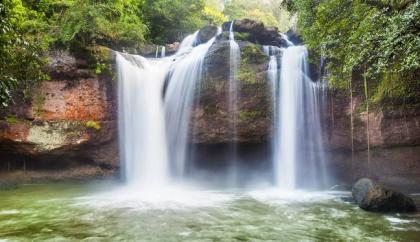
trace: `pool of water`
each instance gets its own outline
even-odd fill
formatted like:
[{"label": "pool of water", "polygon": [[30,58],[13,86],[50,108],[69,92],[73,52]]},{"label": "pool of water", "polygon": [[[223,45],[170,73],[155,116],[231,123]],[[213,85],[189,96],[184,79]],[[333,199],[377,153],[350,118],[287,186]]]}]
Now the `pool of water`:
[{"label": "pool of water", "polygon": [[90,185],[74,184],[34,185],[23,186],[16,190],[0,191],[0,241],[166,241],[342,241],[420,241],[420,214],[376,214],[363,211],[353,204],[344,201],[341,197],[348,197],[350,193],[332,193],[280,192],[275,189],[262,189],[254,191],[206,191],[182,188],[153,189],[140,191],[134,188],[126,188],[107,183]]}]

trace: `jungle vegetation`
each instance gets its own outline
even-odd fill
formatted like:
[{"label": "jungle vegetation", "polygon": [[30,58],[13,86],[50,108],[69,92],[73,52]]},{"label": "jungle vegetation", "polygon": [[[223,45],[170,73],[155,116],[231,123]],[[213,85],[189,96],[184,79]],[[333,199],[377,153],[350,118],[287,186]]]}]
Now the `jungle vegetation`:
[{"label": "jungle vegetation", "polygon": [[347,89],[354,75],[365,80],[366,97],[377,103],[390,98],[416,99],[420,88],[419,74],[420,60],[420,1],[416,0],[231,0],[32,0],[3,0],[0,4],[0,107],[10,105],[12,91],[18,89],[25,93],[28,87],[49,78],[41,69],[45,64],[48,51],[62,49],[74,52],[89,53],[94,46],[104,46],[118,50],[135,50],[148,43],[163,44],[181,40],[186,35],[207,24],[220,24],[225,21],[242,18],[251,18],[262,21],[267,25],[276,26],[282,31],[293,29],[300,35],[317,60],[321,57],[327,61],[326,71],[330,85],[335,88]]}]

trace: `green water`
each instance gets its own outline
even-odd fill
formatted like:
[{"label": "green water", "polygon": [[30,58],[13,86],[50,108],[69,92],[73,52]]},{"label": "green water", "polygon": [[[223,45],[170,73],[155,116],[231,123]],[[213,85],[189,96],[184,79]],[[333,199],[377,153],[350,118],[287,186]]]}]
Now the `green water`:
[{"label": "green water", "polygon": [[36,185],[24,186],[16,190],[0,191],[0,241],[172,241],[385,241],[420,241],[420,214],[402,215],[395,214],[381,215],[362,211],[352,204],[343,201],[340,197],[347,194],[312,194],[308,193],[286,194],[277,194],[272,191],[242,192],[173,192],[168,195],[162,190],[146,195],[144,200],[141,192],[133,195],[127,190],[120,190],[113,184],[91,185]]}]

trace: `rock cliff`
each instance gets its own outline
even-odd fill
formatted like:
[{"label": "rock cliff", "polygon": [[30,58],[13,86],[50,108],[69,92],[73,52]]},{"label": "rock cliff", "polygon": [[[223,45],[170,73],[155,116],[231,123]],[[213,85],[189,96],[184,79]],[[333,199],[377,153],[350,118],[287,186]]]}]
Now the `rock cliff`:
[{"label": "rock cliff", "polygon": [[[116,81],[111,76],[94,74],[88,67],[85,60],[77,59],[73,56],[65,52],[51,52],[49,56],[49,64],[45,67],[52,79],[48,81],[44,81],[30,90],[30,99],[16,96],[15,103],[0,123],[0,171],[45,170],[53,169],[57,171],[70,170],[79,170],[75,174],[62,176],[77,177],[81,175],[85,177],[111,175],[118,166],[118,156],[116,112]],[[109,50],[104,50],[106,55],[111,59]]]},{"label": "rock cliff", "polygon": [[[116,78],[109,74],[96,74],[89,69],[85,60],[76,58],[64,52],[55,52],[50,54],[50,60],[47,69],[52,79],[43,83],[31,90],[31,99],[17,98],[9,114],[4,116],[0,122],[0,171],[25,170],[37,169],[46,170],[72,171],[70,178],[79,174],[87,177],[117,174],[118,166],[117,117]],[[228,109],[229,53],[230,49],[226,31],[219,36],[209,51],[205,60],[204,79],[196,90],[197,98],[193,110],[191,128],[191,144],[203,153],[197,159],[212,163],[212,155],[222,156],[230,144],[237,143],[243,160],[269,164],[270,143],[272,124],[272,114],[270,86],[267,80],[267,72],[269,57],[263,53],[261,43],[282,46],[286,44],[276,29],[266,28],[262,24],[248,20],[234,22],[234,28],[241,51],[241,60],[238,72],[238,114],[237,135],[233,137],[230,124],[232,116]],[[348,92],[329,90],[327,108],[322,117],[325,130],[323,139],[327,147],[330,172],[336,177],[337,183],[344,182],[350,184],[358,178],[368,176],[373,177],[385,184],[392,186],[418,187],[420,174],[420,102],[412,103],[409,109],[397,103],[385,109],[372,108],[368,115],[361,107],[364,101],[363,94],[354,89],[354,99],[350,101]],[[206,34],[216,32],[217,28],[211,27],[201,34],[202,42],[209,38]],[[369,116],[369,157],[367,150],[367,126]],[[350,121],[351,106],[354,114],[353,126]],[[109,52],[108,63],[112,63],[113,57]],[[227,30],[229,23],[225,23],[222,29]],[[153,50],[143,50],[151,55]]]}]

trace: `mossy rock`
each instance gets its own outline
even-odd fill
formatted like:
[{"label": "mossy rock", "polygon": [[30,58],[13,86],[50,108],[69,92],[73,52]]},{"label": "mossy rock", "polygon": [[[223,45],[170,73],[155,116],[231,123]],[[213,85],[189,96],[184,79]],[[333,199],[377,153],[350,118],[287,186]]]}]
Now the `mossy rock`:
[{"label": "mossy rock", "polygon": [[239,120],[242,122],[250,121],[253,120],[261,115],[261,113],[259,111],[255,110],[241,110],[239,114]]},{"label": "mossy rock", "polygon": [[241,48],[241,63],[244,64],[263,64],[269,61],[269,57],[261,50],[261,46],[260,45],[252,44],[248,44],[250,45],[246,45]]}]

